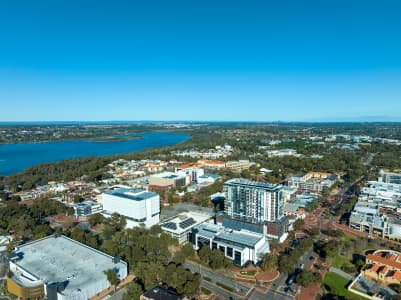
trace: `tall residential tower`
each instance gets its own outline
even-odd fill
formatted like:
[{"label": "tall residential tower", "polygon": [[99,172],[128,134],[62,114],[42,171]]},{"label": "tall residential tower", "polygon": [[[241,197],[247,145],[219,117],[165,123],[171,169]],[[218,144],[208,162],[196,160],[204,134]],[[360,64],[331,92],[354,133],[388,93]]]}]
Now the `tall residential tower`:
[{"label": "tall residential tower", "polygon": [[225,211],[226,215],[230,218],[256,224],[261,224],[265,222],[274,222],[280,219],[283,215],[283,206],[281,194],[282,185],[253,181],[241,178],[238,178],[229,180],[224,183],[224,191],[226,196]]}]

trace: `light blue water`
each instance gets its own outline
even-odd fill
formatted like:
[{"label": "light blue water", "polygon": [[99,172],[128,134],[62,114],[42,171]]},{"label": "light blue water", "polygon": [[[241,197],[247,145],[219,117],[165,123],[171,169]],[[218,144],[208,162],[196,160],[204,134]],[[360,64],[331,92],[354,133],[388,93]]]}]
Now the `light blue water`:
[{"label": "light blue water", "polygon": [[39,164],[49,162],[54,162],[77,157],[97,156],[101,156],[133,152],[155,147],[173,145],[185,141],[191,137],[183,134],[173,134],[167,133],[153,132],[151,133],[142,133],[137,135],[144,138],[131,140],[108,142],[78,141],[51,142],[37,143],[5,144],[0,145],[0,175],[10,175],[22,171],[27,168]]}]

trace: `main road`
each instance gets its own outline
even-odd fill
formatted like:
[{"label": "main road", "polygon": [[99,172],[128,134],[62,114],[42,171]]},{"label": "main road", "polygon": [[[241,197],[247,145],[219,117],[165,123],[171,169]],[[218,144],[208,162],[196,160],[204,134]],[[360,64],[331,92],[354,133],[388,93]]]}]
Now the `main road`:
[{"label": "main road", "polygon": [[189,269],[191,272],[200,274],[203,276],[210,278],[213,282],[218,282],[244,295],[245,295],[249,292],[250,288],[246,285],[242,284],[235,280],[219,274],[209,269],[202,266],[189,261],[188,261],[184,263],[184,267]]}]

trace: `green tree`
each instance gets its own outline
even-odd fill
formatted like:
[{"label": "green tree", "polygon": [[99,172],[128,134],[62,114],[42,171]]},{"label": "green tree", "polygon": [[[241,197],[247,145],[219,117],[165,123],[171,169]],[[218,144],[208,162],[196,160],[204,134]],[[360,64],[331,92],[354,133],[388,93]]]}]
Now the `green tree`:
[{"label": "green tree", "polygon": [[296,278],[296,282],[304,287],[308,287],[312,282],[320,283],[322,279],[320,274],[306,270],[302,270],[297,276]]},{"label": "green tree", "polygon": [[200,259],[204,264],[209,265],[211,259],[212,253],[211,249],[206,245],[202,246],[198,253]]},{"label": "green tree", "polygon": [[114,289],[116,289],[116,286],[120,281],[117,274],[115,270],[111,269],[104,271],[105,276],[106,275],[108,282],[109,280],[110,285],[114,286]]},{"label": "green tree", "polygon": [[91,215],[88,217],[88,222],[91,227],[95,226],[99,224],[101,224],[105,221],[105,217],[101,214],[100,213],[96,213]]},{"label": "green tree", "polygon": [[278,265],[278,256],[270,253],[269,253],[265,255],[262,262],[262,267],[264,271],[271,271],[277,269]]},{"label": "green tree", "polygon": [[293,227],[295,231],[300,231],[304,229],[304,225],[305,223],[302,219],[298,219],[294,222]]},{"label": "green tree", "polygon": [[126,291],[123,295],[122,300],[139,300],[143,292],[142,287],[139,283],[135,282],[131,282],[125,286]]},{"label": "green tree", "polygon": [[186,244],[182,246],[182,252],[185,258],[190,258],[194,256],[195,255],[195,251],[192,245],[193,244],[187,243]]}]

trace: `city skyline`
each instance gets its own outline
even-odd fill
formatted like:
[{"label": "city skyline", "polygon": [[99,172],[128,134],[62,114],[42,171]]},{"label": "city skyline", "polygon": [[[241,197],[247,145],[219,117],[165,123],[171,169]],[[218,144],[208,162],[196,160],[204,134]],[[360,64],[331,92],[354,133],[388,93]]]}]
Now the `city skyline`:
[{"label": "city skyline", "polygon": [[401,121],[401,41],[401,2],[387,0],[379,4],[375,1],[338,1],[334,3],[311,1],[278,3],[271,1],[168,1],[157,1],[144,3],[137,1],[84,1],[44,1],[0,4],[0,35],[3,45],[0,49],[0,96],[3,112],[0,121],[129,121],[133,120],[196,121],[303,121],[307,122],[342,121]]}]

